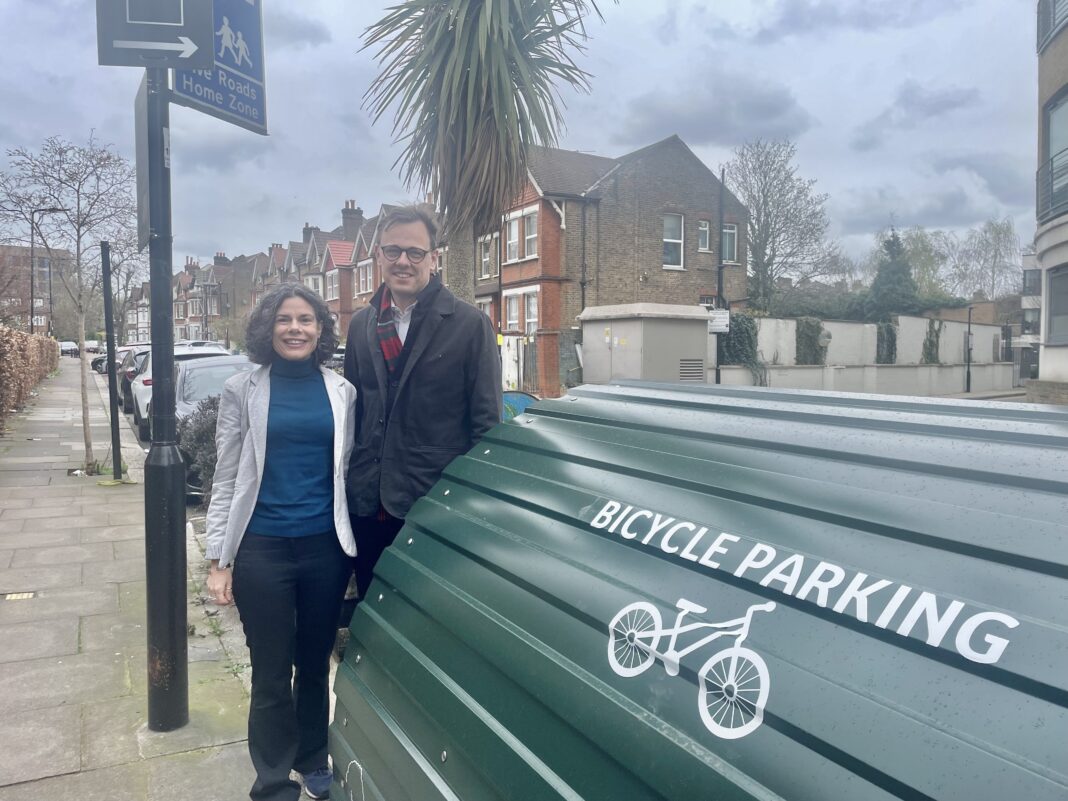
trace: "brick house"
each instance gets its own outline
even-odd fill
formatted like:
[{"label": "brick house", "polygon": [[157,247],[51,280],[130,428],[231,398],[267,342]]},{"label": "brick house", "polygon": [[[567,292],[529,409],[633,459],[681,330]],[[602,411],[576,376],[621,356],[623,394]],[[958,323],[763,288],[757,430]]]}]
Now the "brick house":
[{"label": "brick house", "polygon": [[53,264],[59,270],[61,262],[70,262],[72,258],[68,251],[56,249],[50,252],[42,246],[38,246],[33,254],[36,267],[32,283],[30,269],[31,251],[29,247],[13,245],[0,245],[0,323],[27,331],[32,327],[36,334],[50,334],[52,330],[53,293],[63,291],[60,279],[51,275]]},{"label": "brick house", "polygon": [[352,288],[354,264],[355,243],[343,240],[326,242],[322,266],[324,281],[324,298],[335,322],[339,333],[347,330],[353,309],[353,292]]},{"label": "brick house", "polygon": [[724,228],[721,237],[716,237],[721,183],[677,135],[615,159],[552,148],[532,147],[528,156],[528,185],[503,216],[501,229],[477,238],[474,302],[500,326],[505,387],[523,389],[540,396],[555,397],[582,380],[575,347],[579,339],[577,315],[586,307],[642,302],[712,305],[716,298],[718,252],[722,241],[724,249],[724,293],[729,300],[746,297],[745,238],[748,211],[730,191],[722,187]]}]

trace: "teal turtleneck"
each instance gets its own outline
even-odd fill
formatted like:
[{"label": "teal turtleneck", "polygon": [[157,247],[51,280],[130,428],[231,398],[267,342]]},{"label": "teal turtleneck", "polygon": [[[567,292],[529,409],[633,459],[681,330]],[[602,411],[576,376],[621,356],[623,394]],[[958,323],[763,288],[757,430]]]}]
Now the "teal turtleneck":
[{"label": "teal turtleneck", "polygon": [[294,537],[325,533],[334,529],[333,417],[323,377],[314,358],[294,362],[277,356],[272,363],[270,374],[270,396],[264,469],[256,507],[247,528],[249,532],[262,535]]}]

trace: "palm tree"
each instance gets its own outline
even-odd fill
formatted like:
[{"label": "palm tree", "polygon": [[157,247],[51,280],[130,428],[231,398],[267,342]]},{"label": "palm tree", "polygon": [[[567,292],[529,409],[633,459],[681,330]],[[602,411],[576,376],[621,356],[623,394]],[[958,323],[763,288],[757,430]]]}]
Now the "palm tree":
[{"label": "palm tree", "polygon": [[571,53],[582,50],[586,35],[582,19],[591,10],[602,17],[594,0],[411,0],[391,8],[385,17],[365,31],[365,48],[377,46],[382,72],[363,98],[376,120],[396,105],[393,134],[407,145],[394,166],[401,165],[401,176],[408,185],[431,189],[449,230],[458,232],[470,224],[477,233],[491,230],[521,189],[526,177],[526,148],[532,144],[554,145],[562,113],[556,80],[588,92],[588,75],[574,63]]}]

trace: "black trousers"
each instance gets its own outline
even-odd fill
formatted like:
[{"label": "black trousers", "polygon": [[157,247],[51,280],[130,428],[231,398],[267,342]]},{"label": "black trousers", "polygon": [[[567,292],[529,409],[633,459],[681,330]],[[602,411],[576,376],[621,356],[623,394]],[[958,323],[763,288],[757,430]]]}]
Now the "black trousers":
[{"label": "black trousers", "polygon": [[351,521],[357,548],[357,555],[354,559],[358,593],[358,602],[363,600],[368,591],[373,575],[374,568],[385,549],[392,543],[403,526],[405,521],[384,513],[380,516],[360,517],[352,516]]},{"label": "black trousers", "polygon": [[249,795],[255,801],[297,801],[302,788],[289,778],[291,769],[305,774],[327,765],[328,693],[329,657],[336,635],[336,624],[351,565],[334,532],[298,538],[245,534],[234,563],[233,594],[242,622],[251,659],[252,687],[249,717],[248,748],[257,777]]}]

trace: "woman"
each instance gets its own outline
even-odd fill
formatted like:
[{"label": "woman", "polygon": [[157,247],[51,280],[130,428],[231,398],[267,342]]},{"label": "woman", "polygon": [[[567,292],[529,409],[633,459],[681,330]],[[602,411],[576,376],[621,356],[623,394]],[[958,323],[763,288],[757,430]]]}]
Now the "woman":
[{"label": "woman", "polygon": [[250,359],[261,366],[227,380],[220,402],[216,437],[218,457],[207,523],[208,592],[217,604],[236,603],[250,649],[252,677],[248,746],[257,777],[249,796],[256,801],[296,801],[302,786],[289,778],[291,769],[303,776],[305,792],[313,799],[328,798],[331,776],[327,765],[328,669],[340,607],[356,551],[345,498],[345,476],[352,444],[356,390],[344,379],[320,365],[338,345],[333,321],[323,300],[300,284],[284,284],[271,289],[255,307],[248,324],[246,342]]}]

